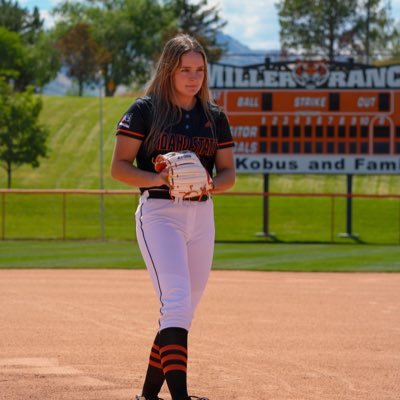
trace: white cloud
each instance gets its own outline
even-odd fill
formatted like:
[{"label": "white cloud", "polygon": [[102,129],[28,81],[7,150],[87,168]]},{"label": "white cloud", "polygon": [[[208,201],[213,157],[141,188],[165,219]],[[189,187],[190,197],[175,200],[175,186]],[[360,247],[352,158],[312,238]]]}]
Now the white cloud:
[{"label": "white cloud", "polygon": [[391,2],[392,10],[392,14],[393,18],[397,19],[398,21],[400,18],[400,0],[392,0]]},{"label": "white cloud", "polygon": [[45,28],[50,28],[55,24],[55,20],[54,16],[50,14],[50,11],[44,10],[40,10],[40,14],[44,21],[44,24]]},{"label": "white cloud", "polygon": [[228,22],[223,31],[238,40],[252,49],[276,49],[280,47],[279,42],[279,28],[277,11],[273,1],[269,0],[209,0],[209,5],[217,5],[221,11],[221,17]]},{"label": "white cloud", "polygon": [[277,28],[278,24],[273,21],[268,20],[265,16],[255,13],[245,13],[247,14],[240,15],[234,14],[229,17],[227,26],[226,27],[226,32],[251,48],[254,49],[279,48],[279,32]]}]

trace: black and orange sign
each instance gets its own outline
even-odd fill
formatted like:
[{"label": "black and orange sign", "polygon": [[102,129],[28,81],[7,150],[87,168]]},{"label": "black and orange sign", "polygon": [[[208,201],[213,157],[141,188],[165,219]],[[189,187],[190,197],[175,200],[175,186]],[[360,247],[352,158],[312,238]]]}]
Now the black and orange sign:
[{"label": "black and orange sign", "polygon": [[343,63],[327,63],[315,60],[237,67],[215,64],[210,65],[209,79],[215,101],[226,110],[236,145],[235,150],[237,172],[276,173],[339,173],[396,174],[400,172],[400,65],[381,67]]}]

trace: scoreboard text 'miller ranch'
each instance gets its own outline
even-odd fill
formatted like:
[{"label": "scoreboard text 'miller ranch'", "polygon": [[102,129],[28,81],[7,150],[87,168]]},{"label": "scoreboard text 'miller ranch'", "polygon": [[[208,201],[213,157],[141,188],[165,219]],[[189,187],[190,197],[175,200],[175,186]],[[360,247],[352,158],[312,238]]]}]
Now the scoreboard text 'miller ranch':
[{"label": "scoreboard text 'miller ranch'", "polygon": [[310,61],[270,62],[266,58],[266,63],[239,67],[219,64],[209,64],[209,82],[215,101],[225,109],[229,119],[235,144],[236,171],[244,173],[279,173],[364,174],[400,174],[400,65],[376,66],[340,62]]}]

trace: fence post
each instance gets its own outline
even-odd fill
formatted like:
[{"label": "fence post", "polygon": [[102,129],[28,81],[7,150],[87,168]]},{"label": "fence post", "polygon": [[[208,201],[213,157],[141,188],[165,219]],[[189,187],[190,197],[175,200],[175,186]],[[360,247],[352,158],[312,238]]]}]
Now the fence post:
[{"label": "fence post", "polygon": [[353,233],[352,227],[353,205],[353,174],[347,174],[346,176],[347,188],[346,211],[346,232],[339,235],[339,236],[343,238],[358,239],[359,235]]},{"label": "fence post", "polygon": [[100,195],[100,227],[101,241],[104,241],[105,239],[105,214],[104,195],[104,191],[103,189]]},{"label": "fence post", "polygon": [[275,234],[270,232],[269,229],[269,178],[269,174],[263,174],[264,181],[263,190],[263,232],[259,232],[255,236],[268,237],[274,240],[275,238]]},{"label": "fence post", "polygon": [[62,224],[63,236],[63,240],[66,240],[66,193],[64,192],[62,196],[63,196],[62,207]]},{"label": "fence post", "polygon": [[335,213],[335,196],[333,195],[331,195],[331,243],[335,242],[334,241],[334,231]]}]

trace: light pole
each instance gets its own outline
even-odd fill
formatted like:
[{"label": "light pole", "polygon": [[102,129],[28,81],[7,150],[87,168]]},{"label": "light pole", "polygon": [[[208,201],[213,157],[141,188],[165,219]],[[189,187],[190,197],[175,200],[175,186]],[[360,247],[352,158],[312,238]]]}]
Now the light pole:
[{"label": "light pole", "polygon": [[104,192],[103,194],[104,186],[104,180],[103,157],[103,103],[102,99],[103,95],[103,77],[101,69],[99,72],[99,162],[100,188],[101,192],[100,197],[100,214],[101,236],[101,240],[103,241],[105,240],[104,217]]}]

